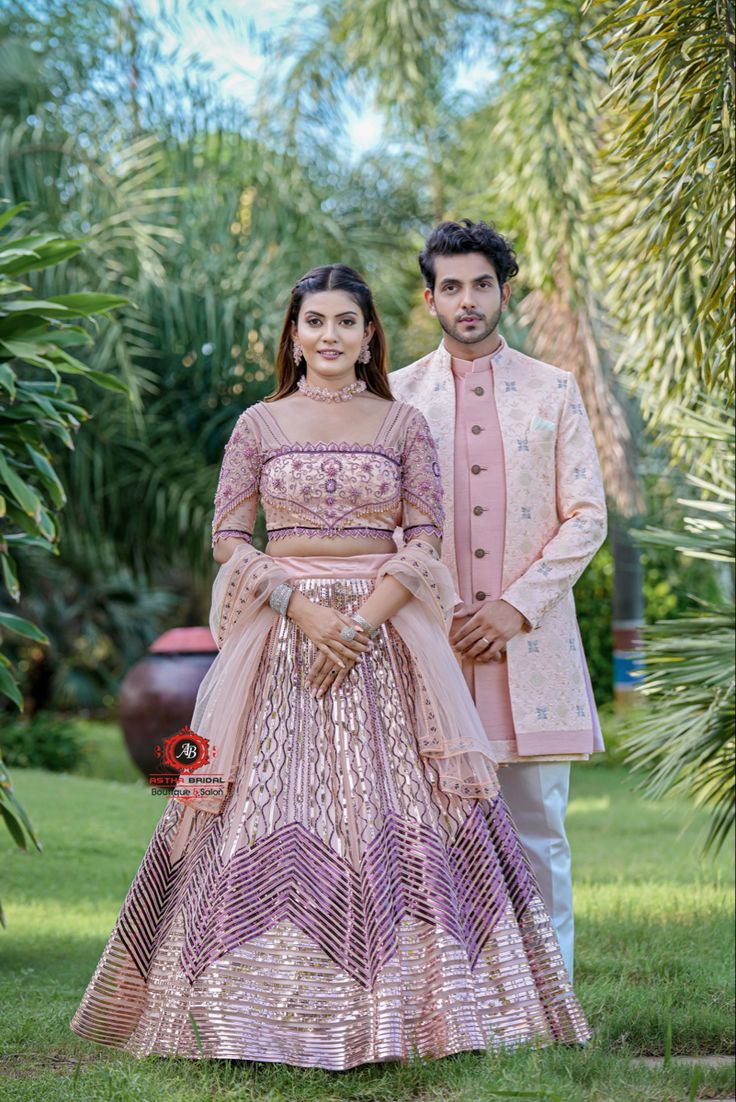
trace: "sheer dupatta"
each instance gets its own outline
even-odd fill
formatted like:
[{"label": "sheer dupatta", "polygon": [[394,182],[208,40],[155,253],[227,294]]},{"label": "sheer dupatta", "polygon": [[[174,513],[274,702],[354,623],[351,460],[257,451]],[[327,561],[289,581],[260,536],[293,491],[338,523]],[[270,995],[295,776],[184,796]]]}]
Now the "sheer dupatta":
[{"label": "sheer dupatta", "polygon": [[[264,554],[245,542],[240,542],[227,562],[221,565],[213,585],[209,624],[219,652],[200,685],[190,726],[194,732],[209,740],[209,763],[181,777],[180,789],[190,788],[191,792],[178,797],[189,808],[219,813],[236,773],[256,676],[270,630],[276,618],[267,601],[275,586],[289,578],[279,560]],[[223,777],[222,795],[196,795],[195,791],[207,776]]]},{"label": "sheer dupatta", "polygon": [[[467,798],[488,798],[499,790],[489,743],[447,636],[456,598],[449,573],[426,535],[441,537],[443,520],[441,480],[434,441],[422,413],[410,406],[395,402],[377,438],[382,446],[390,447],[401,464],[401,523],[405,545],[393,555],[375,556],[375,584],[391,574],[412,593],[412,598],[390,621],[409,651],[416,675],[417,731],[420,752],[433,762],[441,790]],[[269,421],[255,406],[240,416],[226,448],[218,489],[212,542],[233,534],[239,541],[230,559],[220,567],[213,586],[209,626],[220,650],[200,687],[191,723],[193,730],[210,741],[210,763],[182,777],[182,801],[193,810],[220,812],[241,760],[259,664],[276,618],[267,601],[276,584],[301,576],[307,563],[321,576],[350,578],[357,565],[350,557],[307,557],[301,563],[264,554],[249,544],[258,498],[259,472],[271,442],[267,438]],[[205,795],[195,790],[207,775],[224,777],[223,795]]]},{"label": "sheer dupatta", "polygon": [[[390,621],[408,649],[416,676],[418,750],[436,768],[440,789],[463,798],[489,798],[497,792],[498,785],[488,739],[477,714],[459,666],[448,644],[447,631],[456,599],[449,573],[428,542],[416,538],[393,555],[377,557],[376,585],[389,574],[412,592],[412,598]],[[275,616],[267,601],[275,585],[293,578],[289,559],[271,558],[243,542],[219,571],[213,586],[210,627],[220,650],[199,688],[191,725],[193,730],[210,741],[210,763],[182,777],[181,789],[192,788],[178,797],[188,808],[216,813],[220,812],[244,750],[243,742],[259,666]],[[318,574],[349,577],[352,569],[350,558],[325,558],[309,560],[319,566]],[[199,795],[194,792],[207,775],[223,776],[225,784],[221,795]]]},{"label": "sheer dupatta", "polygon": [[411,656],[417,678],[417,734],[420,753],[430,759],[437,772],[440,790],[468,799],[486,799],[495,795],[499,787],[489,740],[476,709],[459,665],[449,645],[447,637],[454,607],[458,602],[450,574],[429,542],[418,538],[407,543],[379,569],[376,579],[377,586],[383,577],[391,575],[413,594],[413,598],[391,618],[391,623],[404,642]]}]

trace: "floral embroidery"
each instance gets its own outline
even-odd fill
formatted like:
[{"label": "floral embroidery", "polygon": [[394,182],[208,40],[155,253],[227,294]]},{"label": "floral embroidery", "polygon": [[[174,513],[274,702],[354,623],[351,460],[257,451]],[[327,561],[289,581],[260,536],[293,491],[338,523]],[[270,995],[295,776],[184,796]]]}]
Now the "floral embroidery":
[{"label": "floral embroidery", "polygon": [[[525,634],[514,637],[508,644],[508,677],[517,740],[529,740],[545,732],[562,731],[578,732],[578,749],[594,727],[583,675],[585,658],[575,633],[575,608],[571,587],[606,535],[605,500],[593,438],[574,375],[531,359],[511,349],[504,350],[503,372],[496,372],[501,433],[508,461],[506,467],[507,499],[513,504],[507,514],[502,595],[525,615],[540,641],[540,653],[529,653]],[[390,376],[393,395],[420,408],[427,417],[439,451],[448,494],[443,560],[456,580],[457,573],[451,496],[454,488],[454,386],[449,353],[442,342],[438,350]],[[536,414],[557,426],[546,439],[555,441],[555,449],[540,447],[546,436],[529,432],[530,418]],[[529,502],[530,475],[536,498],[530,519],[521,512],[521,505]],[[518,392],[507,392],[504,384],[512,367]],[[586,478],[575,481],[574,466],[587,468]],[[540,744],[525,741],[525,754],[537,753]],[[555,708],[548,707],[550,685],[555,688]],[[443,382],[450,379],[453,394],[444,391]],[[576,706],[586,707],[586,716],[578,716]]]},{"label": "floral embroidery", "polygon": [[[381,538],[389,538],[400,521],[401,473],[393,454],[386,454],[390,450],[370,445],[337,444],[291,445],[265,453],[261,472],[260,491],[265,510],[269,538],[284,538],[289,534],[305,534],[333,537],[348,533],[357,537],[365,531],[381,531]],[[295,459],[298,454],[298,468]]]},{"label": "floral embroidery", "polygon": [[212,544],[229,534],[240,534],[239,538],[249,537],[253,530],[257,508],[257,497],[261,460],[258,438],[251,426],[246,412],[240,416],[226,446],[216,492],[214,516],[212,526]]},{"label": "floral embroidery", "polygon": [[413,410],[408,423],[406,439],[402,455],[402,483],[403,515],[402,524],[405,531],[427,527],[428,521],[433,534],[441,538],[444,522],[441,475],[435,444],[424,416],[417,410]]},{"label": "floral embroidery", "polygon": [[262,447],[258,413],[242,413],[226,446],[215,501],[212,542],[234,535],[250,543],[260,495],[266,516],[269,539],[283,539],[293,535],[390,539],[398,525],[407,529],[407,540],[423,535],[442,536],[443,513],[440,471],[434,444],[427,423],[417,410],[397,407],[402,426],[401,449],[376,443],[358,444],[343,442],[289,443],[275,447]]}]

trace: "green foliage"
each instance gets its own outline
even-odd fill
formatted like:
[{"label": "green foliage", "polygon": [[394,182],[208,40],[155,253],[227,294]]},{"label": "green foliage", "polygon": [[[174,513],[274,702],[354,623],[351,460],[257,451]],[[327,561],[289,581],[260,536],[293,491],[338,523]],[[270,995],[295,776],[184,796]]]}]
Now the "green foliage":
[{"label": "green foliage", "polygon": [[610,92],[605,105],[613,120],[603,172],[601,201],[609,227],[604,257],[607,302],[625,338],[623,359],[639,389],[647,419],[666,427],[671,421],[676,403],[698,407],[702,388],[720,387],[733,393],[734,235],[733,163],[734,159],[733,6],[720,0],[662,0],[654,6],[643,0],[628,0],[612,5],[606,0],[593,0],[592,11],[602,16],[594,32],[605,45],[610,69]]},{"label": "green foliage", "polygon": [[[717,599],[719,591],[718,583],[710,566],[699,558],[683,558],[674,544],[657,544],[647,541],[642,548],[644,620],[649,626],[661,621],[674,621],[691,612],[694,593],[706,600]],[[575,586],[574,593],[578,619],[596,701],[599,706],[609,705],[613,699],[613,658],[612,607],[614,576],[614,564],[609,540],[607,540]],[[627,712],[612,739],[616,744],[638,726],[639,711],[635,716]],[[606,745],[610,742],[608,725],[606,731]],[[638,530],[632,530],[635,538]]]},{"label": "green foliage", "polygon": [[591,681],[596,702],[600,706],[613,700],[612,591],[613,587],[614,565],[608,540],[599,551],[576,585],[574,595],[581,635],[591,677]]},{"label": "green foliage", "polygon": [[[577,0],[522,0],[505,30],[503,76],[496,95],[483,106],[469,127],[486,148],[493,143],[505,171],[484,183],[480,199],[485,208],[492,211],[500,199],[510,228],[521,235],[524,284],[548,292],[560,289],[574,308],[589,301],[599,225],[593,217],[594,179],[605,120],[598,109],[606,84],[600,45],[589,36],[595,22]],[[480,137],[485,126],[487,137]]]},{"label": "green foliage", "polygon": [[[0,177],[8,197],[40,197],[32,219],[70,237],[86,232],[86,250],[71,259],[63,277],[78,286],[114,290],[123,286],[136,307],[122,308],[87,354],[98,369],[114,368],[130,387],[132,404],[80,390],[82,401],[96,410],[76,450],[61,459],[61,476],[69,494],[68,525],[88,533],[93,545],[108,538],[117,561],[152,576],[164,559],[173,564],[182,580],[182,596],[210,571],[209,525],[217,471],[226,437],[241,410],[271,390],[274,350],[290,285],[309,267],[336,259],[357,265],[374,283],[390,334],[396,334],[407,308],[409,280],[378,264],[415,218],[417,200],[411,182],[398,168],[380,159],[357,166],[344,163],[321,143],[294,150],[221,93],[193,52],[174,66],[162,46],[161,26],[135,5],[54,2],[43,7],[17,0],[0,17],[0,40],[31,43],[37,82],[6,91],[8,111],[0,129]],[[57,274],[51,271],[40,290],[51,295]],[[132,89],[130,65],[138,72]]]},{"label": "green foliage", "polygon": [[[66,502],[66,495],[54,463],[52,440],[73,449],[73,434],[90,415],[78,403],[74,387],[62,381],[63,376],[77,376],[114,391],[128,393],[120,381],[106,373],[92,369],[68,351],[91,343],[89,332],[75,321],[100,315],[127,303],[120,295],[87,293],[38,296],[17,278],[67,262],[80,251],[80,242],[65,240],[55,233],[19,233],[14,226],[26,204],[19,204],[0,213],[0,375],[0,387],[5,393],[0,431],[0,561],[6,593],[16,603],[20,597],[17,558],[25,552],[38,549],[57,554],[58,530],[56,515]],[[17,846],[24,848],[25,833],[38,845],[30,820],[15,797],[6,771],[0,760],[0,813]],[[5,611],[0,614],[0,641],[8,634],[42,644],[49,638],[30,620]],[[12,662],[5,653],[0,653],[0,692],[21,710],[23,703]]]},{"label": "green foliage", "polygon": [[[13,234],[13,222],[24,208],[22,204],[0,214],[0,228],[6,231],[0,242],[0,386],[7,394],[0,431],[0,559],[6,592],[14,602],[21,598],[16,557],[25,550],[38,548],[57,554],[58,537],[57,512],[66,504],[66,494],[54,464],[50,441],[56,439],[68,448],[74,448],[72,434],[89,415],[77,402],[75,389],[61,380],[64,375],[80,376],[111,390],[126,393],[125,387],[113,376],[91,369],[68,350],[91,343],[89,332],[73,321],[103,314],[127,302],[120,296],[90,293],[54,295],[39,299],[17,276],[60,264],[80,252],[80,243],[65,240],[54,234]],[[43,643],[49,642],[45,634],[24,618],[5,613],[0,620],[1,630]],[[22,701],[9,658],[0,654],[0,690],[22,709]]]},{"label": "green foliage", "polygon": [[0,722],[0,754],[8,766],[25,768],[34,767],[56,772],[70,772],[78,766],[83,758],[84,748],[75,723],[63,719],[51,713],[39,712],[30,719],[21,718]]},{"label": "green foliage", "polygon": [[24,694],[39,709],[52,707],[64,710],[114,708],[121,679],[146,650],[155,637],[168,627],[180,624],[185,612],[173,589],[176,579],[162,570],[153,583],[144,575],[118,564],[109,539],[102,534],[95,545],[85,532],[72,529],[64,537],[64,554],[51,558],[31,548],[19,565],[19,579],[24,591],[19,607],[24,614],[43,623],[48,642],[46,648],[19,639],[7,649],[15,664]]},{"label": "green foliage", "polygon": [[[3,821],[14,843],[18,849],[25,851],[27,847],[26,839],[30,840],[39,852],[42,847],[31,821],[22,804],[16,796],[9,775],[0,757],[0,817]],[[6,926],[5,914],[0,902],[0,925]]]},{"label": "green foliage", "polygon": [[723,423],[716,410],[710,419],[694,414],[683,421],[692,428],[706,427],[712,438],[720,440],[722,455],[715,466],[721,475],[710,483],[693,472],[687,480],[701,496],[680,502],[686,509],[682,530],[672,531],[652,527],[640,534],[641,542],[691,560],[715,563],[721,572],[721,589],[708,599],[693,598],[685,616],[653,625],[646,633],[643,692],[650,706],[647,718],[628,741],[628,762],[647,773],[644,789],[653,796],[684,793],[712,810],[712,823],[706,846],[721,847],[734,825],[736,785],[736,741],[734,659],[736,648],[736,616],[733,599],[733,565],[736,560],[735,494],[733,441],[733,421]]}]

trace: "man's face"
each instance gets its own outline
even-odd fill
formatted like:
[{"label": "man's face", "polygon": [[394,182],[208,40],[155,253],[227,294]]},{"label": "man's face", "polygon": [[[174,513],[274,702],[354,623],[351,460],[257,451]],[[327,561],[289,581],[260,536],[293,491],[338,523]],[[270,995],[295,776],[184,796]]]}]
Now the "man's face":
[{"label": "man's face", "polygon": [[493,265],[480,253],[469,253],[455,256],[435,258],[435,291],[425,290],[425,297],[430,313],[437,318],[445,333],[459,343],[469,345],[480,344],[495,332],[510,295],[508,282],[501,288]]}]

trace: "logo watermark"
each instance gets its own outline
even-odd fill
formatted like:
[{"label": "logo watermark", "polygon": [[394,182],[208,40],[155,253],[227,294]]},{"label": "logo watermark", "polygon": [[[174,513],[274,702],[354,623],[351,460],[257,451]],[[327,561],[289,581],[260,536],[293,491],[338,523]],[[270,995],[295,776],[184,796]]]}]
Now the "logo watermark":
[{"label": "logo watermark", "polygon": [[[217,774],[194,773],[210,763],[210,749],[209,740],[193,731],[187,725],[155,747],[155,753],[162,766],[175,771],[148,774],[152,794],[187,799],[224,796],[225,790],[224,778]],[[216,758],[216,750],[212,748],[212,758]]]}]

